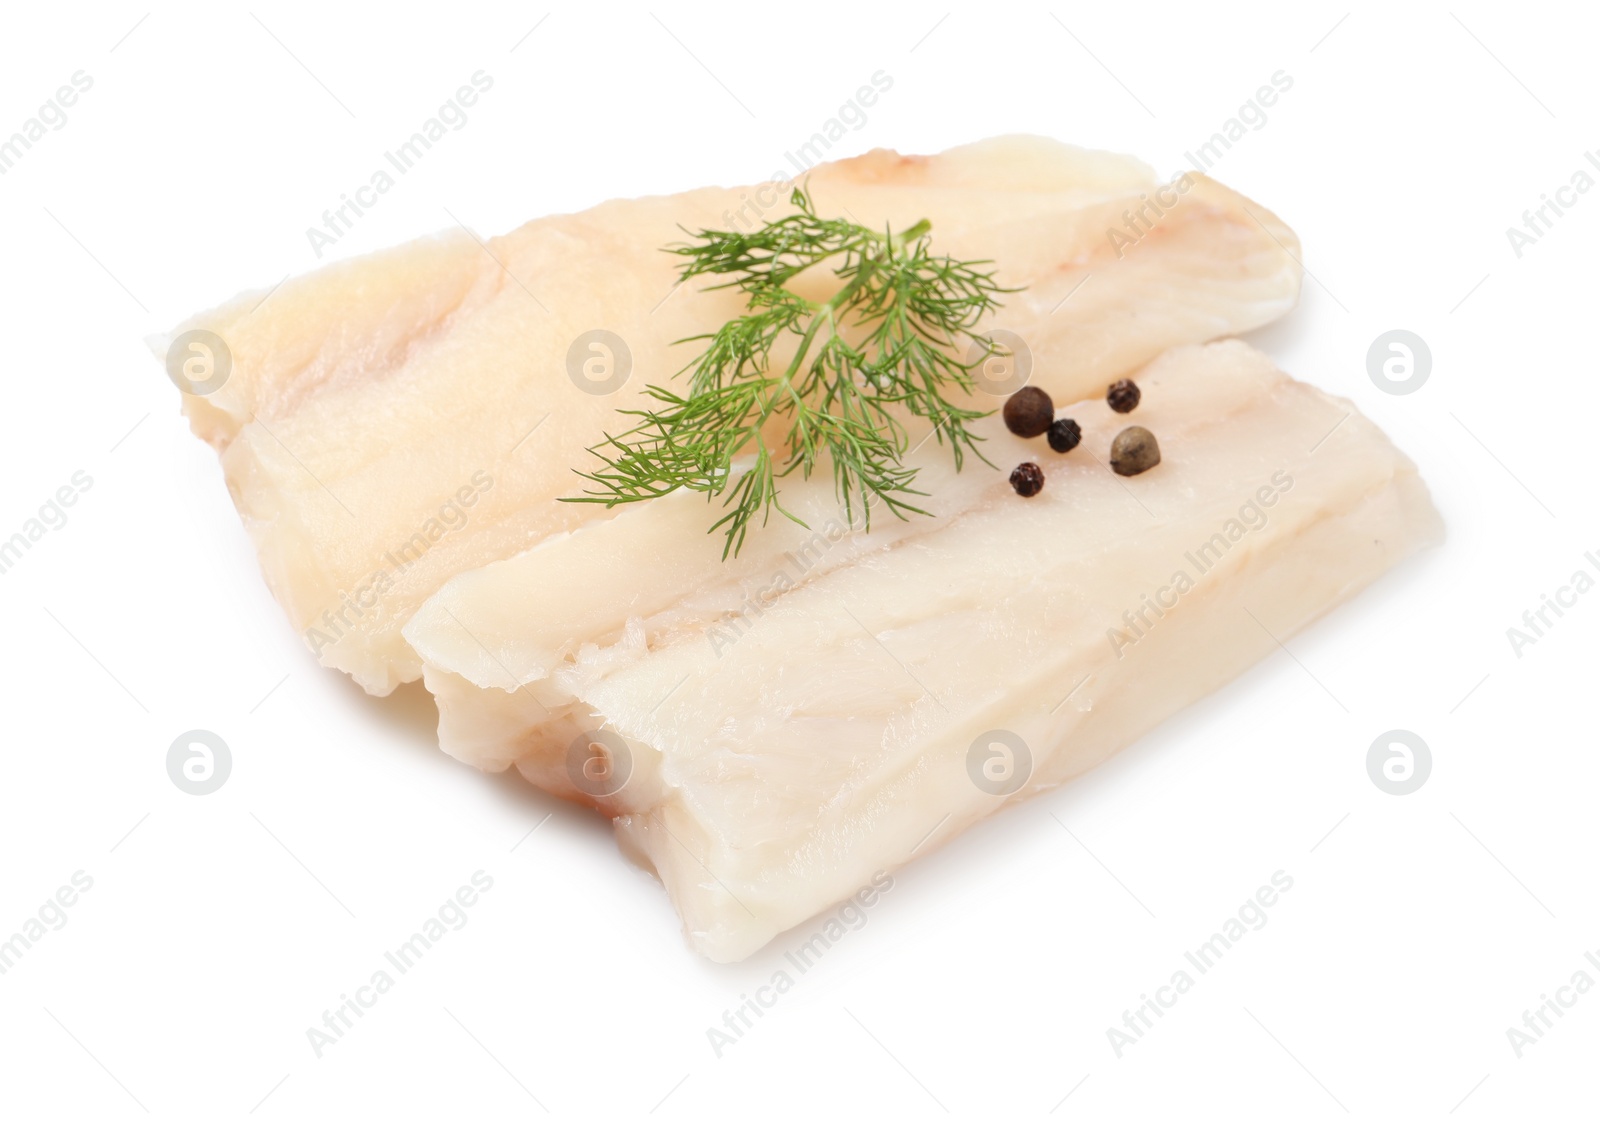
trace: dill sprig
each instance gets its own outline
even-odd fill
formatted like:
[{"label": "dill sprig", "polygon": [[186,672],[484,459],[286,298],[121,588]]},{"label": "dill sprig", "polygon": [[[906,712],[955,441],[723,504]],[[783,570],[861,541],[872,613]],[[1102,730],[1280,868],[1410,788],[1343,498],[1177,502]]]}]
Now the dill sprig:
[{"label": "dill sprig", "polygon": [[[758,512],[764,525],[774,508],[804,526],[779,500],[778,480],[798,470],[808,478],[825,454],[851,525],[859,508],[866,526],[877,501],[900,518],[927,513],[911,499],[927,495],[913,487],[917,469],[902,463],[910,441],[903,415],[929,419],[941,445],[948,439],[957,471],[969,452],[986,462],[967,424],[990,413],[959,406],[944,396],[951,387],[971,392],[974,366],[1002,349],[972,330],[1008,290],[996,284],[986,261],[958,261],[931,252],[926,219],[898,233],[818,216],[807,190],[797,187],[790,198],[797,211],[749,233],[714,230],[691,232],[694,241],[666,249],[685,258],[679,284],[701,276],[728,277],[712,289],[737,288],[745,294],[748,311],[714,331],[675,343],[706,342],[702,354],[677,374],[690,373],[687,395],[653,384],[645,392],[658,405],[624,412],[642,421],[592,448],[604,467],[579,474],[597,487],[569,500],[614,505],[658,497],[682,487],[722,498],[726,512],[708,530],[725,532],[724,558],[739,551]],[[829,262],[840,286],[825,302],[810,301],[787,287],[797,274]],[[794,357],[774,368],[774,353],[790,338],[796,339]],[[974,362],[956,358],[965,340],[981,345]],[[781,427],[784,441],[775,449],[771,437]],[[734,461],[747,458],[751,464],[740,472]]]}]

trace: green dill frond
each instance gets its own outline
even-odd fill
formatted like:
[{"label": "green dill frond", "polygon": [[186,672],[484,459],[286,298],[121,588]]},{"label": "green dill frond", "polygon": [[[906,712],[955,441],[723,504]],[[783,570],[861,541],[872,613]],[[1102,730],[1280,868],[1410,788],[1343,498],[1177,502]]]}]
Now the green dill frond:
[{"label": "green dill frond", "polygon": [[[680,342],[702,344],[700,356],[677,374],[689,376],[687,395],[654,384],[646,390],[652,406],[623,412],[638,423],[591,448],[602,464],[580,475],[593,486],[571,501],[613,505],[651,499],[684,487],[722,500],[725,512],[708,530],[725,534],[724,557],[738,553],[757,515],[764,525],[774,510],[800,523],[779,501],[778,481],[797,471],[807,478],[826,456],[847,516],[867,522],[878,503],[900,518],[927,513],[914,502],[916,469],[903,464],[910,438],[899,411],[932,421],[937,442],[949,444],[958,471],[969,453],[985,460],[968,425],[988,413],[957,406],[945,397],[950,388],[971,392],[975,365],[958,357],[976,341],[979,363],[999,349],[973,330],[1008,290],[996,284],[988,261],[959,261],[932,253],[927,220],[896,233],[817,215],[808,191],[799,186],[790,197],[796,211],[749,233],[702,229],[667,251],[685,258],[679,282],[701,277],[721,278],[712,288],[737,288],[745,294],[748,312],[707,333]],[[826,302],[812,302],[786,287],[798,273],[829,262],[840,286]],[[794,359],[774,369],[773,356],[785,340],[794,343]],[[769,444],[769,423],[776,418],[786,423],[781,445]],[[749,459],[749,468],[735,468],[736,459]],[[861,341],[851,345],[846,328]]]}]

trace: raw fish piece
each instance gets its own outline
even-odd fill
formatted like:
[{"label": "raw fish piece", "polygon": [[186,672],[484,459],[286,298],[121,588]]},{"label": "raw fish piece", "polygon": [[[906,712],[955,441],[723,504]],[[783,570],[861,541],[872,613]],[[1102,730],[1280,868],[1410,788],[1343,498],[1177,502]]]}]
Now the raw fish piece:
[{"label": "raw fish piece", "polygon": [[[541,787],[594,804],[612,818],[623,848],[659,873],[696,948],[717,961],[736,960],[999,808],[1081,774],[1269,653],[1283,640],[1443,532],[1415,466],[1349,403],[1288,378],[1249,345],[1232,341],[1171,350],[1136,376],[1144,397],[1135,418],[1160,439],[1161,464],[1134,478],[1115,477],[1103,462],[1114,435],[1130,422],[1098,398],[1064,407],[1085,434],[1077,451],[1055,456],[988,419],[979,425],[994,463],[940,476],[940,458],[923,447],[937,519],[874,521],[871,532],[829,527],[831,480],[795,486],[793,499],[822,537],[788,524],[751,537],[737,561],[724,565],[701,498],[671,496],[448,581],[405,628],[440,706],[442,746],[487,770],[514,766]],[[1047,473],[1043,493],[1025,501],[1010,490],[1004,472],[1023,460],[1037,460]]]},{"label": "raw fish piece", "polygon": [[[183,397],[194,431],[218,449],[229,487],[273,592],[323,664],[347,671],[367,690],[381,695],[420,675],[420,662],[400,632],[417,608],[450,577],[529,548],[608,515],[596,506],[556,503],[582,488],[572,469],[593,464],[586,452],[651,383],[668,384],[694,351],[673,341],[710,330],[741,311],[736,294],[675,285],[676,259],[660,248],[684,237],[681,227],[755,225],[789,209],[784,193],[766,188],[704,189],[673,196],[606,203],[579,214],[541,219],[482,244],[463,230],[333,266],[202,314],[173,332],[204,328],[224,338],[233,368],[219,391]],[[1118,247],[1107,233],[1156,196],[1157,177],[1138,161],[1028,137],[1008,136],[921,158],[881,150],[812,169],[807,180],[822,215],[846,214],[873,228],[931,219],[936,252],[995,261],[1001,282],[1027,290],[1009,296],[994,326],[1020,334],[1030,347],[1038,379],[1063,402],[1090,394],[1169,347],[1237,333],[1273,320],[1294,305],[1300,282],[1296,237],[1277,218],[1198,174],[1165,193],[1178,201],[1137,245]],[[573,343],[598,328],[618,335],[631,353],[631,371],[620,390],[601,396],[580,388],[568,368],[605,357]]]}]

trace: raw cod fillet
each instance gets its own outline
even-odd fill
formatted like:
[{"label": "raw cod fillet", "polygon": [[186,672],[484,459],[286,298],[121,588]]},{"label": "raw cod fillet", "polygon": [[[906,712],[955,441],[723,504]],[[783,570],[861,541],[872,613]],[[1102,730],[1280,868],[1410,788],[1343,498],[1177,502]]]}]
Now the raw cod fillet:
[{"label": "raw cod fillet", "polygon": [[[579,214],[540,219],[484,244],[464,230],[326,268],[194,318],[173,332],[203,327],[222,336],[232,355],[232,373],[219,391],[183,399],[193,430],[219,450],[230,492],[257,549],[267,583],[323,664],[349,672],[367,691],[382,695],[421,674],[421,662],[400,632],[421,604],[454,575],[508,557],[606,516],[597,506],[556,503],[582,489],[572,469],[593,464],[587,451],[651,383],[668,385],[694,352],[671,342],[706,331],[742,312],[737,294],[675,285],[676,259],[659,248],[684,238],[681,228],[753,226],[756,189],[747,187],[607,203]],[[995,260],[1000,282],[1017,287],[993,325],[1026,339],[1038,381],[1063,401],[1089,395],[1172,346],[1229,336],[1267,323],[1293,307],[1301,281],[1296,238],[1275,216],[1198,174],[1179,202],[1138,245],[1118,251],[1106,233],[1153,198],[1158,179],[1139,161],[1027,137],[1010,136],[916,158],[882,150],[813,169],[807,180],[821,213],[897,229],[927,217],[937,253]],[[600,328],[618,335],[632,354],[631,376],[615,394],[591,395],[568,376],[568,353],[580,335]],[[760,221],[788,210],[782,192]]]},{"label": "raw cod fillet", "polygon": [[[1145,398],[1134,416],[1113,415],[1101,397],[1058,408],[1083,426],[1083,445],[1063,456],[1008,434],[995,417],[977,425],[996,466],[1038,460],[1048,477],[1039,497],[1019,499],[1001,472],[976,463],[953,475],[932,443],[918,453],[938,517],[847,529],[826,475],[784,488],[813,531],[779,522],[752,536],[738,559],[723,564],[703,498],[676,495],[627,510],[445,583],[404,630],[440,707],[443,748],[487,770],[514,766],[545,789],[590,802],[612,817],[622,847],[659,873],[696,948],[717,961],[736,960],[994,811],[1090,769],[1174,712],[1227,682],[1290,635],[1443,532],[1415,466],[1347,402],[1290,379],[1245,343],[1229,341],[1171,350],[1136,376]],[[1159,436],[1162,463],[1136,478],[1115,477],[1102,462],[1113,435],[1134,420]]]}]

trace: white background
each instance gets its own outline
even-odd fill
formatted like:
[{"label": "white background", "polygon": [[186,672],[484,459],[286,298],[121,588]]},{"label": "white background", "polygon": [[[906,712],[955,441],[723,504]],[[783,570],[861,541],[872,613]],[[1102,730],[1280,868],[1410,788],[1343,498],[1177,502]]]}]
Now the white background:
[{"label": "white background", "polygon": [[[9,727],[0,786],[0,939],[82,869],[94,886],[0,981],[0,1121],[536,1121],[543,1120],[785,1121],[979,1119],[1477,1122],[1594,1117],[1600,990],[1585,996],[1519,1060],[1505,1035],[1598,949],[1595,705],[1600,593],[1591,593],[1518,657],[1505,632],[1600,550],[1595,492],[1595,254],[1600,192],[1590,193],[1519,259],[1504,233],[1600,150],[1591,17],[1577,5],[1083,5],[1047,8],[771,5],[638,8],[264,4],[260,6],[9,5],[0,37],[0,135],[10,133],[80,69],[94,86],[0,181],[0,301],[10,352],[1,420],[0,539],[81,469],[94,485],[0,583]],[[878,69],[895,84],[835,152],[923,151],[1017,130],[1136,154],[1169,173],[1280,69],[1294,86],[1213,170],[1299,231],[1309,275],[1300,308],[1254,339],[1292,373],[1355,401],[1421,465],[1450,536],[1090,777],[994,819],[899,874],[890,895],[742,1040],[717,1059],[705,1031],[779,967],[787,938],[743,965],[719,968],[688,951],[660,887],[619,857],[604,823],[507,777],[482,776],[437,753],[425,693],[375,701],[312,660],[268,596],[210,450],[187,434],[172,387],[141,341],[197,310],[317,265],[304,231],[480,68],[493,91],[334,251],[353,255],[462,222],[485,234],[612,197],[765,179]],[[305,1033],[478,869],[495,884],[455,931],[320,1060]],[[1280,868],[1294,890],[1139,1043],[1117,1058],[1105,1033]],[[220,733],[235,757],[229,782],[207,798],[180,793],[164,769],[173,737],[196,727]],[[1434,371],[1417,394],[1390,396],[1367,378],[1367,346],[1392,327],[1424,336]],[[1419,792],[1394,798],[1367,778],[1368,744],[1394,727],[1425,738],[1435,766]]]}]

